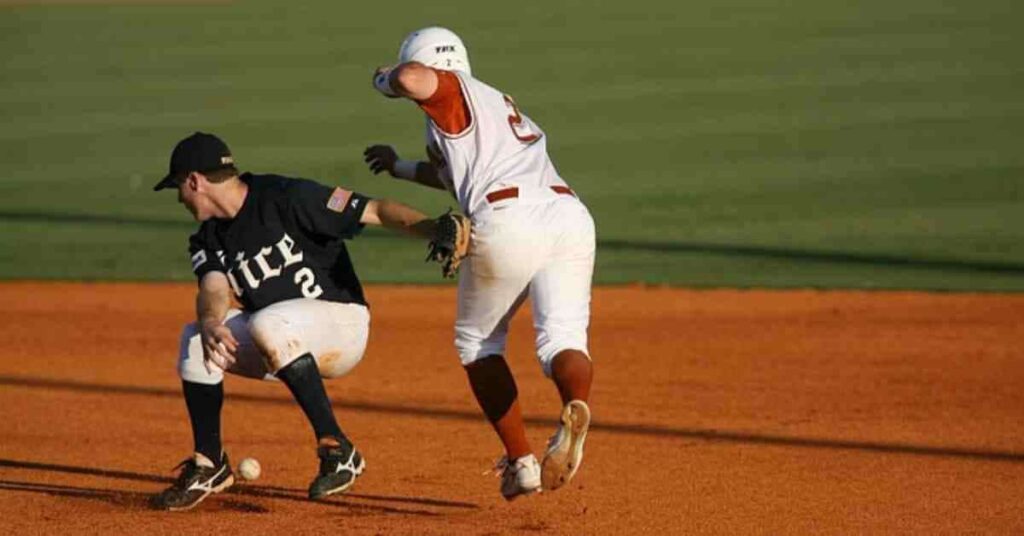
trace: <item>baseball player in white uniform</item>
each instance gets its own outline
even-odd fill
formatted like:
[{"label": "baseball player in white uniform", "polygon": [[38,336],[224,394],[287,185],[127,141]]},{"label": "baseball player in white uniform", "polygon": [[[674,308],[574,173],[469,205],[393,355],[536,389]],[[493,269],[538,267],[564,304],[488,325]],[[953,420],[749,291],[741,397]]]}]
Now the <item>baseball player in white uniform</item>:
[{"label": "baseball player in white uniform", "polygon": [[[595,255],[595,228],[589,211],[554,168],[546,149],[547,135],[519,109],[511,97],[472,76],[467,52],[459,36],[444,28],[432,27],[412,32],[401,45],[398,65],[377,69],[373,86],[387,97],[412,99],[426,114],[427,161],[404,161],[387,145],[375,145],[365,151],[366,160],[375,174],[386,170],[394,177],[450,191],[473,223],[471,247],[460,274],[455,344],[476,398],[504,445],[507,454],[498,465],[502,472],[501,493],[508,500],[545,489],[554,490],[568,482],[578,470],[591,417],[588,405],[593,369],[587,345],[592,275]],[[563,404],[559,427],[551,439],[540,464],[527,440],[515,382],[504,357],[508,323],[528,295],[532,303],[538,360],[544,372],[556,384]]]}]

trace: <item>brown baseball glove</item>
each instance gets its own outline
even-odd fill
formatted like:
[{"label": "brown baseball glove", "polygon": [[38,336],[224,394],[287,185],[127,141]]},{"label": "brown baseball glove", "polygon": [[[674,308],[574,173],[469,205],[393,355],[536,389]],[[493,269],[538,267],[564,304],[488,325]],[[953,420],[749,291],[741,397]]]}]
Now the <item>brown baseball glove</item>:
[{"label": "brown baseball glove", "polygon": [[462,261],[468,254],[470,242],[471,224],[468,218],[460,214],[453,214],[449,208],[449,211],[437,218],[434,236],[428,244],[428,253],[426,261],[434,261],[442,264],[442,275],[446,278],[451,278],[455,276]]}]

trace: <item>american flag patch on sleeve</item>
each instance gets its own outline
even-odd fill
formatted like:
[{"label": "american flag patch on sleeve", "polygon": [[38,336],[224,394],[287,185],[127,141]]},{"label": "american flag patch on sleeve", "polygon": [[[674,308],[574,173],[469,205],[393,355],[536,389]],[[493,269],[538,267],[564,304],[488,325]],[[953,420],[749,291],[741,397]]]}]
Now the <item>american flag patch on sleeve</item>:
[{"label": "american flag patch on sleeve", "polygon": [[348,202],[352,195],[352,192],[339,187],[333,191],[333,192],[326,205],[328,209],[338,212],[343,212]]}]

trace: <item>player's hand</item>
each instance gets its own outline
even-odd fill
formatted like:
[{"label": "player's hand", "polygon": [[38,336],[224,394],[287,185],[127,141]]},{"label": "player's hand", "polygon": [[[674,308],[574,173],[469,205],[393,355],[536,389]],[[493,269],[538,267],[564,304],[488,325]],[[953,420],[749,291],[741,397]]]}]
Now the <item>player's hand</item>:
[{"label": "player's hand", "polygon": [[390,175],[395,176],[394,167],[398,159],[398,155],[392,146],[384,145],[374,145],[367,148],[364,152],[364,161],[368,164],[369,170],[378,175],[381,171],[387,171]]},{"label": "player's hand", "polygon": [[218,368],[225,371],[235,364],[238,347],[238,342],[233,336],[229,328],[223,324],[210,322],[202,324],[201,331],[201,338],[204,355],[204,364],[208,372],[212,372],[211,363]]},{"label": "player's hand", "polygon": [[389,98],[396,98],[400,97],[392,87],[389,78],[391,71],[396,67],[393,65],[391,66],[380,66],[375,71],[372,80],[372,84],[377,91]]}]

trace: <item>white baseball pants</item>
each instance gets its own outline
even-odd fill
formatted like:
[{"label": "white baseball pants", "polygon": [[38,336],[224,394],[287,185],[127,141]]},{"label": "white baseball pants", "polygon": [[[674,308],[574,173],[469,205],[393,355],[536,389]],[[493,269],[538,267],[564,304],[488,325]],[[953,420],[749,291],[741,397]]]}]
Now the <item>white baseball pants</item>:
[{"label": "white baseball pants", "polygon": [[[333,378],[346,374],[361,360],[367,344],[370,316],[366,306],[302,298],[279,302],[252,314],[235,309],[230,310],[225,323],[239,344],[235,363],[227,372],[251,378],[275,379],[273,374],[305,353],[311,353],[316,361],[322,377]],[[222,382],[224,372],[211,363],[209,371],[203,362],[203,352],[198,324],[192,323],[185,326],[181,337],[178,370],[181,378],[190,382],[213,385]]]},{"label": "white baseball pants", "polygon": [[587,344],[592,279],[595,256],[595,229],[593,220],[584,204],[573,195],[547,195],[545,199],[515,198],[496,202],[474,213],[470,254],[460,270],[455,343],[463,366],[490,355],[504,355],[509,322],[528,295],[532,303],[537,357],[545,374],[550,377],[552,359],[560,352],[569,348],[589,355]]}]

